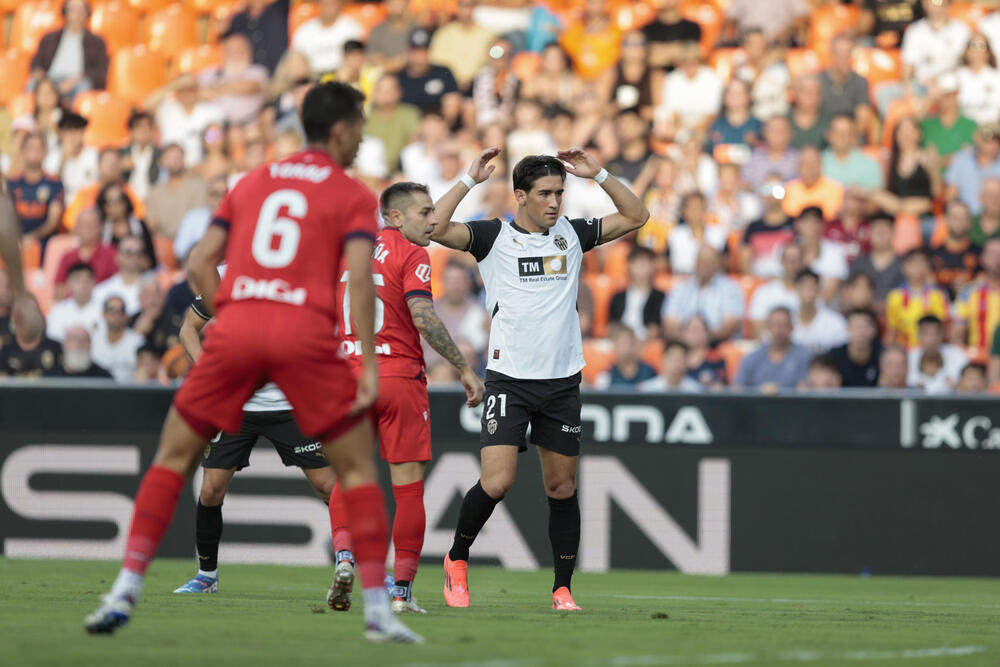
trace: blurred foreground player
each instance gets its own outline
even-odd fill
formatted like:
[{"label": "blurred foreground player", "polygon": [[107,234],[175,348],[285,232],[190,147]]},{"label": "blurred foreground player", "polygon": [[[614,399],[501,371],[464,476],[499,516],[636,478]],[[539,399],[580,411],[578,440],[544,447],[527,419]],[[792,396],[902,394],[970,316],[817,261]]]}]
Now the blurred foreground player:
[{"label": "blurred foreground player", "polygon": [[[447,247],[469,252],[477,259],[486,289],[486,305],[492,316],[481,428],[481,479],[467,492],[461,507],[452,548],[445,559],[444,599],[451,608],[470,606],[467,572],[470,547],[497,505],[514,483],[519,452],[526,450],[526,433],[529,423],[540,460],[543,482],[549,505],[549,535],[554,560],[553,609],[578,610],[570,589],[580,538],[580,513],[576,490],[581,428],[580,370],[585,366],[579,317],[576,309],[579,278],[584,252],[642,227],[650,215],[642,201],[589,155],[578,148],[560,152],[555,156],[527,156],[513,168],[513,185],[518,207],[515,219],[509,222],[497,218],[466,223],[448,222],[466,193],[489,177],[496,166],[488,164],[500,151],[493,147],[484,151],[457,183],[436,204],[443,222],[435,228],[432,239]],[[617,211],[600,219],[568,219],[560,214],[567,173],[596,181],[610,197]]]},{"label": "blurred foreground player", "polygon": [[[430,414],[420,335],[459,371],[470,408],[478,405],[482,397],[482,382],[465,360],[433,308],[430,259],[426,249],[436,224],[435,208],[426,186],[403,181],[386,188],[380,197],[380,207],[385,227],[378,235],[372,261],[374,282],[376,286],[375,351],[378,358],[380,393],[375,409],[382,458],[388,461],[396,506],[392,532],[395,551],[392,609],[397,613],[425,613],[412,597],[412,583],[418,568],[425,530],[424,474],[431,455]],[[337,484],[329,507],[337,564],[336,573],[327,598],[331,609],[342,611],[350,608],[354,568],[343,496]],[[344,352],[351,364],[360,368],[362,359],[346,286],[350,276],[345,272],[338,287]]]},{"label": "blurred foreground player", "polygon": [[[300,467],[317,495],[328,505],[336,477],[322,453],[322,444],[302,434],[294,419],[290,404],[274,383],[268,383],[257,391],[243,407],[243,421],[237,433],[219,432],[206,449],[200,464],[204,472],[196,510],[196,542],[199,570],[195,576],[177,589],[173,593],[218,593],[218,554],[223,528],[222,506],[233,474],[249,465],[250,455],[258,439],[263,436],[275,447],[284,465]],[[180,339],[187,352],[196,363],[202,352],[200,333],[212,319],[205,311],[203,298],[198,296],[188,311],[180,332]]]},{"label": "blurred foreground player", "polygon": [[[212,225],[191,253],[188,272],[215,323],[200,359],[176,395],[164,425],[157,454],[137,493],[122,569],[103,603],[84,622],[89,633],[107,633],[126,623],[141,592],[144,575],[172,519],[185,477],[190,475],[210,438],[220,431],[237,431],[246,400],[269,379],[287,396],[303,432],[323,442],[323,451],[342,484],[365,597],[366,638],[373,641],[422,642],[393,615],[383,583],[388,530],[384,500],[376,481],[369,409],[377,398],[378,375],[373,345],[375,305],[371,268],[377,202],[372,194],[343,170],[353,162],[361,140],[364,121],[362,94],[343,84],[329,83],[316,86],[305,96],[301,116],[309,147],[285,160],[258,167],[242,179],[221,204]],[[348,290],[362,350],[363,369],[357,378],[339,352],[335,291],[341,263],[350,271]],[[221,284],[215,267],[225,258],[228,270]]]},{"label": "blurred foreground player", "polygon": [[25,287],[21,262],[21,252],[19,244],[21,225],[13,203],[6,192],[0,191],[0,261],[9,278],[9,284],[13,297],[11,320],[15,329],[23,332],[25,337],[34,339],[40,336],[44,327],[44,320],[38,303]]}]

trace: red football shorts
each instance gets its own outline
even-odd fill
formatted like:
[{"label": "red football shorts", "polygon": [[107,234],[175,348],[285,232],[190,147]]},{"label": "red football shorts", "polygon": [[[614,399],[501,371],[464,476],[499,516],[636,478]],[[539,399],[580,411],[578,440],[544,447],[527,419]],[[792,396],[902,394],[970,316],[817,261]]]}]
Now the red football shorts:
[{"label": "red football shorts", "polygon": [[375,407],[381,457],[389,463],[399,463],[432,460],[431,449],[429,402],[425,380],[401,377],[379,377],[379,395]]},{"label": "red football shorts", "polygon": [[174,398],[174,407],[195,432],[209,439],[218,432],[239,432],[244,405],[254,392],[268,381],[274,381],[287,397],[294,411],[295,419],[303,434],[324,441],[337,437],[358,423],[362,416],[347,416],[356,394],[356,379],[340,352],[333,322],[322,313],[298,306],[254,302],[229,306],[221,312],[207,334],[201,356]]}]

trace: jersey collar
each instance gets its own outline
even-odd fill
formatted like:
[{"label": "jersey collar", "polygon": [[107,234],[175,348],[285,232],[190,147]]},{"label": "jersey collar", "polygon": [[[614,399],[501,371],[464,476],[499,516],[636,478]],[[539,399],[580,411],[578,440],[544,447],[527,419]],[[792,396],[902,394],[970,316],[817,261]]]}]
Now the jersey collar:
[{"label": "jersey collar", "polygon": [[[532,235],[533,233],[526,230],[519,226],[513,219],[510,223],[511,227],[521,233],[525,234]],[[549,229],[547,229],[539,235],[545,236],[549,236]]]}]

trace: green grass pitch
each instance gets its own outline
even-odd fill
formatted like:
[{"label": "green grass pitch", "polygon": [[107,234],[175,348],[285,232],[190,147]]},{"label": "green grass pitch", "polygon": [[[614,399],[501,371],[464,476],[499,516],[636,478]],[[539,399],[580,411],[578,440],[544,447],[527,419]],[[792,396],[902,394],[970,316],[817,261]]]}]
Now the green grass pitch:
[{"label": "green grass pitch", "polygon": [[428,640],[421,646],[370,645],[361,640],[362,618],[360,599],[350,613],[329,612],[323,599],[333,568],[222,565],[219,595],[174,595],[169,592],[192,575],[193,562],[162,560],[152,566],[141,605],[129,626],[112,636],[87,637],[80,625],[117,573],[115,562],[0,560],[0,664],[12,667],[39,665],[135,666],[268,665],[283,667],[346,665],[519,667],[556,665],[619,666],[726,664],[893,665],[1000,665],[1000,580],[983,579],[750,575],[700,577],[661,572],[618,571],[606,574],[578,573],[573,590],[584,613],[552,612],[549,572],[507,572],[495,567],[470,567],[473,607],[463,610],[446,608],[440,594],[442,574],[438,566],[423,564],[414,592],[429,614],[405,619]]}]

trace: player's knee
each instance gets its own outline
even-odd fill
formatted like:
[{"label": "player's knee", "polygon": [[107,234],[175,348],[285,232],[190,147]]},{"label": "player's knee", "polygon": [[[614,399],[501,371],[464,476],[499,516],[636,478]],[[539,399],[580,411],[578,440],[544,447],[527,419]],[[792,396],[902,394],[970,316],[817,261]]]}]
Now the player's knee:
[{"label": "player's knee", "polygon": [[329,504],[331,494],[336,480],[332,475],[329,479],[313,480],[313,488],[318,497],[325,503]]},{"label": "player's knee", "polygon": [[482,478],[480,483],[485,493],[493,499],[501,499],[509,492],[513,485],[514,481],[514,474],[501,473]]},{"label": "player's knee", "polygon": [[545,482],[545,492],[548,497],[559,500],[571,498],[576,491],[576,486],[575,479],[569,478],[564,479],[554,480]]},{"label": "player's knee", "polygon": [[213,485],[203,485],[200,495],[200,501],[202,505],[208,507],[217,506],[223,503],[227,490],[227,486]]}]

